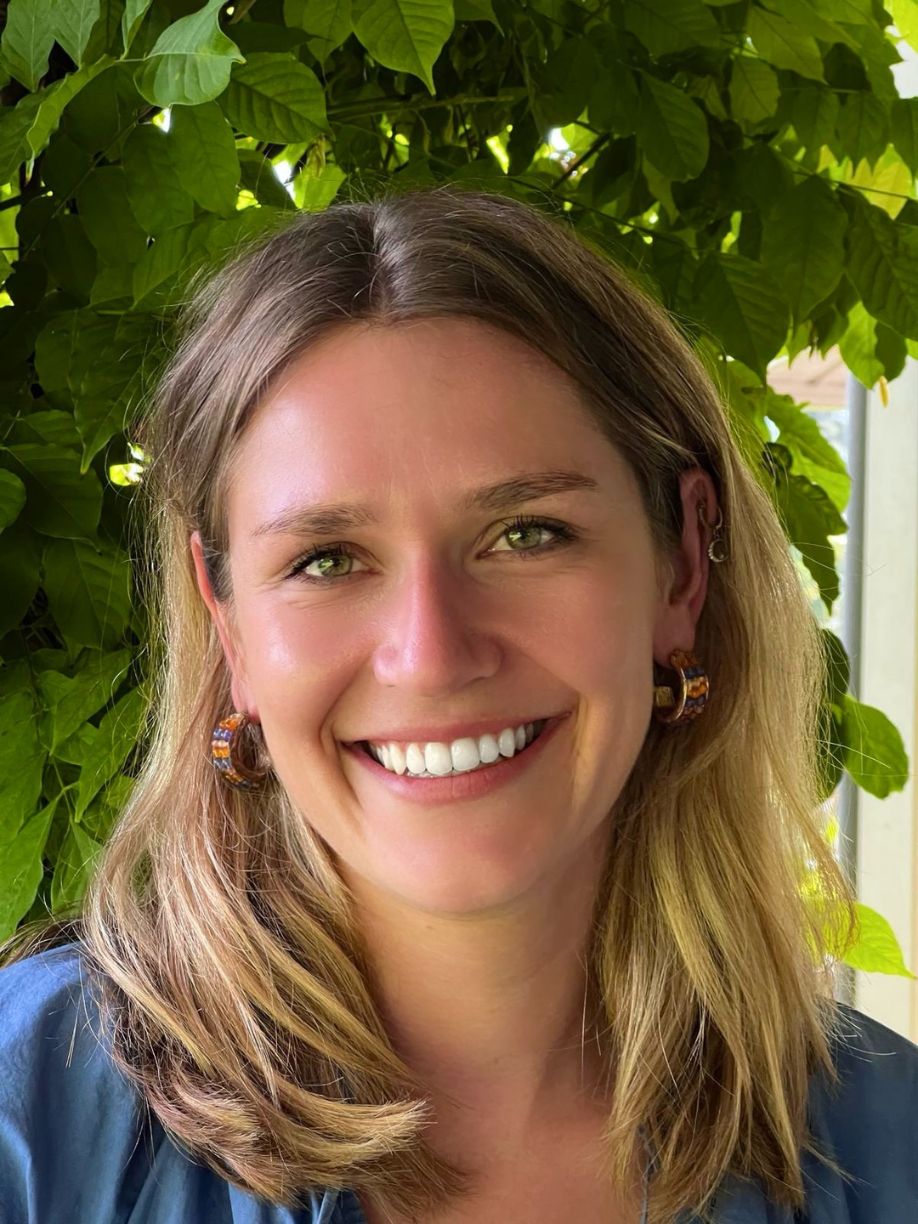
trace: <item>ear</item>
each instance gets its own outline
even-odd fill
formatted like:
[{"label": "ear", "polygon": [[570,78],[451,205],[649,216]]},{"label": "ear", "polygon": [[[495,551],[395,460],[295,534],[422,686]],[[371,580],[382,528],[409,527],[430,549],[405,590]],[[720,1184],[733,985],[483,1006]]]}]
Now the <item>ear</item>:
[{"label": "ear", "polygon": [[244,660],[228,605],[217,600],[213,591],[204,558],[203,546],[199,531],[194,531],[190,538],[190,545],[198,589],[215,625],[231,677],[231,688],[234,710],[247,713],[252,721],[259,721],[254,702],[251,698],[245,672]]},{"label": "ear", "polygon": [[683,518],[683,528],[680,543],[671,556],[673,576],[662,593],[654,632],[653,653],[655,662],[667,669],[671,669],[670,656],[675,649],[690,650],[694,648],[696,627],[706,596],[710,563],[707,551],[712,535],[711,525],[716,521],[718,509],[716,490],[709,474],[698,466],[680,474],[680,484]]}]

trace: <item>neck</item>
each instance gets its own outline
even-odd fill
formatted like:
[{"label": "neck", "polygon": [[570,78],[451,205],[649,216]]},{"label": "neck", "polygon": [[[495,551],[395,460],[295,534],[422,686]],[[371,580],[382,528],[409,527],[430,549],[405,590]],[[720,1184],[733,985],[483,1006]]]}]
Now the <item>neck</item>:
[{"label": "neck", "polygon": [[556,1114],[592,1097],[599,1082],[602,1062],[592,1028],[595,1005],[586,966],[596,892],[603,855],[590,844],[578,858],[527,895],[489,912],[457,915],[419,911],[361,881],[351,881],[372,970],[374,994],[395,1050],[428,1086],[440,1120],[451,1111],[479,1113],[479,1108],[520,1134],[548,1111]]}]

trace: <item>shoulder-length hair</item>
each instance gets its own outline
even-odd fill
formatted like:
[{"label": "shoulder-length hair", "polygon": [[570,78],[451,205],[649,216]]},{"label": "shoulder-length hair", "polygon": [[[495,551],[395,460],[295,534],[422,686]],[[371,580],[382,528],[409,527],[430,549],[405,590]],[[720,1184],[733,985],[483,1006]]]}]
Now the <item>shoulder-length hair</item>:
[{"label": "shoulder-length hair", "polygon": [[801,1149],[819,1156],[807,1124],[808,1081],[815,1070],[834,1078],[831,956],[857,927],[853,897],[821,830],[820,711],[827,667],[820,636],[764,479],[744,457],[715,386],[676,326],[570,223],[500,195],[441,188],[331,206],[323,213],[298,215],[196,287],[142,433],[152,462],[143,486],[151,552],[146,574],[154,670],[151,741],[136,784],[88,893],[79,931],[99,979],[116,1059],[177,1143],[234,1183],[278,1203],[296,1204],[311,1188],[349,1187],[407,1217],[422,1218],[467,1186],[465,1172],[437,1157],[424,1138],[432,1112],[422,1084],[391,1046],[369,987],[369,967],[348,893],[325,846],[274,779],[256,794],[228,791],[208,761],[211,729],[230,709],[229,672],[195,581],[188,536],[201,531],[217,598],[230,602],[224,493],[228,464],[268,385],[298,354],[350,320],[392,325],[419,319],[464,316],[504,329],[547,355],[575,381],[590,412],[637,476],[661,568],[681,537],[679,473],[698,464],[712,476],[724,515],[729,559],[712,570],[695,646],[709,673],[712,695],[703,717],[676,732],[652,722],[633,770],[611,812],[608,857],[597,901],[588,966],[604,1047],[611,1104],[605,1136],[609,1177],[627,1185],[635,1133],[642,1128],[657,1158],[648,1218],[654,1224],[688,1207],[705,1216],[726,1173],[759,1178],[769,1198],[792,1207],[802,1206]]}]

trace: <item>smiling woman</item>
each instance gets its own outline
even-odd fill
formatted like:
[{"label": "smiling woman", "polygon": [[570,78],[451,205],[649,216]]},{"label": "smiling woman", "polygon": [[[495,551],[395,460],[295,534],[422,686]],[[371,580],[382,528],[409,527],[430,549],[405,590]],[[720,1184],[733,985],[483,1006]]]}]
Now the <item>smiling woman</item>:
[{"label": "smiling woman", "polygon": [[[883,1224],[911,1217],[915,1193],[918,1051],[832,997],[832,957],[855,925],[854,902],[819,826],[818,714],[826,669],[819,637],[772,503],[742,458],[713,385],[673,325],[568,225],[498,196],[435,189],[302,215],[199,286],[145,425],[157,667],[151,751],[66,945],[36,935],[0,977],[4,1048],[17,1056],[0,1092],[0,1181],[14,1221],[235,1222],[665,1224],[685,1212],[721,1224],[811,1221]],[[77,1029],[81,1058],[64,1065],[78,1009],[99,1023]]]}]

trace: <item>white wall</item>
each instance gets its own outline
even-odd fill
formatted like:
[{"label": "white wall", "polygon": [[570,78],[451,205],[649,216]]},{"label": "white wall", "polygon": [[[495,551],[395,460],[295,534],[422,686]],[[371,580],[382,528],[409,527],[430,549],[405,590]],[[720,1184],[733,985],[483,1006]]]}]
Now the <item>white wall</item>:
[{"label": "white wall", "polygon": [[[869,394],[866,415],[861,634],[859,654],[860,700],[883,709],[903,735],[912,775],[904,791],[879,801],[861,790],[858,795],[856,874],[859,898],[890,920],[911,971],[918,972],[918,790],[914,776],[918,765],[918,362],[910,360],[903,374],[889,386],[889,406],[884,406],[878,393]],[[855,1006],[889,1026],[918,1042],[918,983],[892,975],[855,974]]]}]

